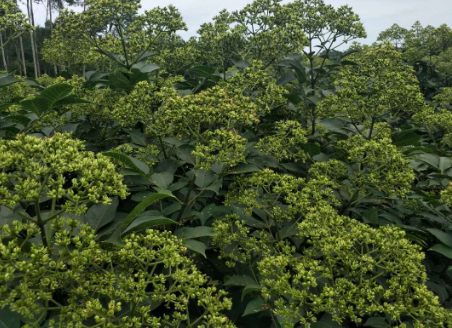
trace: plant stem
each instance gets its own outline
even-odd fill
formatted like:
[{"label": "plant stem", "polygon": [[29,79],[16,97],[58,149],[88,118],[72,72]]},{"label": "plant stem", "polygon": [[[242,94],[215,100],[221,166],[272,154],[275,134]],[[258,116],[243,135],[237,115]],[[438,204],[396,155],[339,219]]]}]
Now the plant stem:
[{"label": "plant stem", "polygon": [[187,193],[183,204],[179,212],[176,222],[180,222],[183,213],[188,205],[189,201],[189,198],[192,191],[193,190],[196,177],[194,176],[190,182],[190,185]]},{"label": "plant stem", "polygon": [[42,218],[39,205],[39,201],[36,201],[35,204],[35,209],[37,217],[37,224],[40,229],[42,241],[44,246],[45,246],[47,249],[49,245],[45,228],[45,223],[42,219]]}]

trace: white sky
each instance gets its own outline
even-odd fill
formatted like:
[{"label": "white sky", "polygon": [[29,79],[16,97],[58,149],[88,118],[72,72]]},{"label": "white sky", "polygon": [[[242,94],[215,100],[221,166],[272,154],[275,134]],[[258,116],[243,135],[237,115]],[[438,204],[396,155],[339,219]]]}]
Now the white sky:
[{"label": "white sky", "polygon": [[[381,31],[389,27],[394,23],[404,27],[408,28],[417,20],[421,21],[422,25],[429,25],[438,26],[445,23],[452,27],[452,0],[325,0],[325,2],[337,6],[347,4],[353,8],[356,13],[360,16],[368,35],[367,40],[359,40],[360,42],[369,43],[374,42]],[[224,9],[231,11],[241,9],[248,3],[252,2],[252,0],[142,0],[141,2],[144,9],[149,9],[158,6],[166,6],[171,4],[177,7],[183,16],[189,30],[180,34],[185,38],[195,35],[198,28],[202,23],[209,21],[220,11]],[[35,19],[38,24],[42,24],[45,20],[45,7],[41,4],[39,5],[35,4]],[[291,0],[283,0],[284,4]]]}]

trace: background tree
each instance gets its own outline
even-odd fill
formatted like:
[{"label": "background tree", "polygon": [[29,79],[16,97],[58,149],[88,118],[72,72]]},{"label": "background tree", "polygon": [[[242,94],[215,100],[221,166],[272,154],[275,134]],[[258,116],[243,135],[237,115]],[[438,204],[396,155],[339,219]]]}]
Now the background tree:
[{"label": "background tree", "polygon": [[28,31],[31,31],[31,26],[27,22],[25,15],[21,13],[16,3],[11,0],[5,0],[0,3],[0,47],[2,54],[2,59],[5,71],[7,71],[8,67],[5,55],[5,48],[8,44],[10,42],[20,37],[20,36]]},{"label": "background tree", "polygon": [[386,30],[382,31],[379,35],[377,39],[378,41],[389,42],[394,45],[394,46],[398,51],[404,44],[406,35],[408,32],[408,30],[402,27],[401,27],[397,24],[393,24],[391,27]]}]

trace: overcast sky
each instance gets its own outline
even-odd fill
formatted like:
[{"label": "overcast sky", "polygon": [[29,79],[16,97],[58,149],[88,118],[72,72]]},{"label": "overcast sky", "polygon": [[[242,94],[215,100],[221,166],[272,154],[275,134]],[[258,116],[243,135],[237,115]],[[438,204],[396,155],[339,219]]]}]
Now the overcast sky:
[{"label": "overcast sky", "polygon": [[[381,31],[389,27],[394,23],[404,27],[408,28],[418,19],[424,26],[429,25],[438,26],[444,23],[452,26],[452,0],[325,0],[325,2],[337,6],[347,4],[353,8],[356,13],[360,16],[368,35],[367,40],[359,40],[360,42],[369,43],[374,42]],[[179,33],[185,38],[195,35],[198,28],[202,23],[209,21],[220,11],[224,9],[231,11],[243,8],[245,4],[253,2],[251,0],[141,0],[143,9],[148,9],[158,6],[166,6],[171,4],[177,7],[180,11],[189,29],[188,32]],[[41,25],[45,19],[45,9],[43,5],[35,5],[35,19]],[[283,0],[284,4],[292,0]]]}]

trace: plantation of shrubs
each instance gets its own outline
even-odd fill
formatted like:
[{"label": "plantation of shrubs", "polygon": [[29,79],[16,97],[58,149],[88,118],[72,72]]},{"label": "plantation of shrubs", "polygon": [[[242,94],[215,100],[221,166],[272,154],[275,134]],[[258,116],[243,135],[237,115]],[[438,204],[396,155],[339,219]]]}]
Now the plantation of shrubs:
[{"label": "plantation of shrubs", "polygon": [[237,12],[221,11],[211,22],[201,25],[197,36],[184,41],[177,33],[187,28],[179,11],[173,6],[142,11],[139,0],[87,0],[82,11],[62,10],[33,58],[35,78],[29,78],[24,71],[25,61],[18,50],[18,63],[8,62],[5,54],[37,31],[13,0],[0,1],[1,49],[6,70],[0,76],[0,328],[83,328],[88,327],[123,328],[319,328],[368,327],[431,328],[452,327],[452,73],[452,29],[446,25],[424,27],[417,21],[410,30],[395,25],[381,33],[378,42],[370,46],[355,42],[367,35],[358,15],[349,6],[334,7],[321,0],[255,0]]}]

